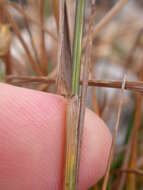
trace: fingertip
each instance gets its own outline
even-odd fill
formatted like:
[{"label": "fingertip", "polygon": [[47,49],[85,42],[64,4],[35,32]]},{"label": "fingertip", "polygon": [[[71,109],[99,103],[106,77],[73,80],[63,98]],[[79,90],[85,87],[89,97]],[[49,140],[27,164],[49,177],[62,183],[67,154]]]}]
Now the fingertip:
[{"label": "fingertip", "polygon": [[[10,85],[0,84],[0,103],[1,107],[0,112],[0,152],[2,156],[0,158],[0,187],[2,187],[3,179],[8,182],[4,184],[5,189],[11,189],[12,184],[15,190],[20,188],[27,189],[49,189],[59,189],[61,186],[61,170],[64,168],[61,165],[63,161],[63,153],[65,129],[66,105],[66,100],[60,96],[14,87]],[[112,139],[111,135],[107,127],[99,117],[87,108],[85,116],[85,125],[83,135],[83,140],[81,156],[81,160],[79,182],[79,189],[81,190],[87,189],[98,181],[104,174],[107,163],[110,148]],[[10,177],[13,176],[13,179]],[[14,186],[17,185],[17,188]]]},{"label": "fingertip", "polygon": [[61,187],[61,173],[62,167],[61,165],[63,157],[63,141],[65,121],[66,104],[66,100],[60,96],[52,94],[40,92],[23,88],[16,87],[0,83],[0,153],[0,189],[10,190],[11,189],[17,190],[21,189],[26,190],[33,190],[58,189]]},{"label": "fingertip", "polygon": [[83,140],[81,156],[80,174],[79,181],[79,189],[83,190],[88,188],[92,185],[94,184],[104,175],[108,159],[112,138],[111,134],[109,130],[103,121],[94,113],[88,109],[86,110],[85,121],[85,125],[83,135]]}]

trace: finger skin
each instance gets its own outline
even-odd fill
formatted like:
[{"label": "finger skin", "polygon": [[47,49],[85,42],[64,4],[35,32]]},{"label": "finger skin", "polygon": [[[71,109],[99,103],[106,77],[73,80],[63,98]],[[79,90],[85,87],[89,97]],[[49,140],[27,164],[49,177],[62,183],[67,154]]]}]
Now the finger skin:
[{"label": "finger skin", "polygon": [[[12,86],[0,83],[0,88],[0,189],[5,190],[61,190],[63,167],[64,145],[66,110],[66,100],[60,96]],[[111,144],[111,137],[110,133],[102,120],[89,110],[86,110],[85,123],[81,156],[80,172],[78,190],[85,190],[96,182],[100,178],[104,175]]]}]

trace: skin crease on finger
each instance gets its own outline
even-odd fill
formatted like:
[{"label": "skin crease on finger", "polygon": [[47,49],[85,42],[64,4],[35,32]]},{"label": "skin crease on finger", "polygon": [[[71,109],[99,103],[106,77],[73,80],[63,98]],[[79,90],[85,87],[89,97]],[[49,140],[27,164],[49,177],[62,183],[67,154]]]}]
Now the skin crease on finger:
[{"label": "skin crease on finger", "polygon": [[[0,189],[5,190],[60,190],[61,188],[63,169],[64,141],[66,114],[66,100],[60,96],[12,86],[0,83]],[[80,171],[78,189],[81,190],[86,190],[103,176],[105,172],[111,144],[111,135],[108,129],[102,120],[91,111],[87,109],[86,111],[81,156]]]}]

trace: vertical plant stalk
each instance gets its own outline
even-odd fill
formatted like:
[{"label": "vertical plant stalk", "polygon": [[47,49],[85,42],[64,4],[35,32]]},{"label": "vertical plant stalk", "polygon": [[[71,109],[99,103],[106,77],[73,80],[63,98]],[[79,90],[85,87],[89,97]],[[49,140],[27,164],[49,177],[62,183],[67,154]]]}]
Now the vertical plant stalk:
[{"label": "vertical plant stalk", "polygon": [[[94,30],[94,25],[96,10],[96,2],[95,0],[91,0],[91,13],[89,22],[89,26],[90,30],[89,29],[88,34],[92,40],[90,40],[92,41],[90,42],[92,47],[93,41],[92,34]],[[96,88],[92,87],[91,90],[91,97],[93,105],[93,109],[97,115],[101,115],[100,114],[99,108],[96,96]],[[90,72],[89,70],[91,77],[91,79],[95,79],[95,68],[94,68],[96,63],[96,57],[94,62],[92,62],[92,51],[89,56],[89,68]]]},{"label": "vertical plant stalk", "polygon": [[[24,16],[24,23],[30,38],[30,40],[33,50],[35,58],[36,61],[39,66],[40,64],[40,63],[37,50],[35,45],[32,33],[30,27],[28,20],[28,18]],[[22,5],[22,0],[19,0],[19,4],[22,10],[22,12],[26,13],[25,12],[25,8],[23,4]]]},{"label": "vertical plant stalk", "polygon": [[79,95],[80,75],[80,64],[81,60],[82,42],[83,27],[84,13],[85,0],[79,0],[77,1],[76,2],[76,6],[75,27],[74,37],[73,54],[73,67],[72,72],[73,70],[72,77],[72,89],[68,103],[67,112],[67,121],[66,132],[66,136],[65,165],[65,171],[64,186],[64,190],[76,190],[77,188],[78,168],[79,170],[78,163],[78,152],[79,138],[78,134],[79,116]]},{"label": "vertical plant stalk", "polygon": [[76,2],[76,6],[75,27],[74,39],[73,56],[73,68],[72,85],[72,95],[78,95],[79,91],[79,87],[80,73],[80,63],[81,59],[82,43],[83,25],[84,9],[85,4],[85,0],[79,0]]},{"label": "vertical plant stalk", "polygon": [[111,163],[113,158],[114,151],[116,139],[117,134],[119,125],[120,117],[122,108],[123,98],[124,93],[123,93],[125,88],[126,78],[124,77],[123,79],[121,93],[120,91],[121,97],[119,103],[118,111],[117,116],[117,118],[114,130],[112,142],[110,152],[107,166],[105,175],[103,183],[102,190],[106,190],[107,189],[107,185],[109,177]]},{"label": "vertical plant stalk", "polygon": [[[133,170],[136,166],[137,152],[137,145],[138,133],[141,126],[141,122],[142,106],[142,96],[140,94],[136,94],[136,108],[134,124],[133,131],[133,135],[131,147],[131,152],[129,165],[129,169]],[[136,188],[136,176],[132,174],[128,174],[127,182],[126,185],[126,189],[129,190],[135,190]],[[143,35],[143,30],[142,27],[138,34],[134,45],[132,51],[131,49],[131,53],[139,46]],[[143,78],[143,68],[142,66],[140,73],[139,72],[139,77],[142,82]],[[131,57],[132,59],[133,55],[128,57],[130,58]]]},{"label": "vertical plant stalk", "polygon": [[69,27],[67,17],[67,11],[66,7],[65,0],[60,0],[59,3],[59,18],[58,37],[58,46],[57,65],[57,82],[56,80],[57,91],[59,94],[63,94],[67,96],[70,95],[71,91],[72,71],[72,66],[71,51],[70,42],[69,31]]},{"label": "vertical plant stalk", "polygon": [[[20,4],[19,4],[12,2],[8,1],[7,3],[7,7],[10,7],[14,9],[18,12],[23,15],[23,17],[27,19],[27,21],[28,21],[34,25],[39,27],[40,25],[39,21],[38,21],[34,18],[33,20],[32,16],[31,16],[27,13],[24,11],[23,10],[23,9]],[[53,35],[53,33],[45,26],[43,26],[42,30],[43,30],[56,42],[57,39],[55,35]]]},{"label": "vertical plant stalk", "polygon": [[74,33],[74,26],[75,18],[74,20],[75,16],[75,2],[72,0],[66,0],[66,4],[67,14],[67,18],[69,26],[69,33],[70,39],[71,51],[73,50],[72,47],[73,49],[73,45]]},{"label": "vertical plant stalk", "polygon": [[[128,167],[129,159],[130,159],[131,147],[132,143],[131,140],[132,142],[133,130],[132,133],[128,142],[127,147],[125,154],[123,163],[121,168],[122,170],[127,168]],[[117,189],[118,190],[122,190],[124,186],[126,179],[127,174],[126,173],[122,173],[121,177],[119,181],[119,183]]]},{"label": "vertical plant stalk", "polygon": [[[80,110],[79,115],[78,133],[78,139],[77,156],[77,166],[79,172],[80,161],[80,158],[82,142],[83,131],[84,123],[85,112],[86,104],[86,98],[88,86],[89,70],[89,66],[91,59],[90,61],[92,50],[92,37],[91,33],[93,32],[94,26],[95,11],[91,8],[91,13],[90,22],[89,20],[87,35],[88,33],[88,43],[85,51],[85,55],[82,60],[83,62],[83,69],[82,80],[83,82],[81,90]],[[91,7],[95,6],[94,1],[95,0],[92,0],[92,5]]]},{"label": "vertical plant stalk", "polygon": [[11,34],[9,28],[9,27],[6,23],[5,15],[4,12],[4,8],[2,7],[6,6],[4,4],[5,2],[1,0],[0,3],[0,55],[3,60],[5,64],[5,74],[8,75],[12,74],[11,59],[10,47],[11,41]]},{"label": "vertical plant stalk", "polygon": [[[136,94],[136,105],[135,118],[134,122],[133,133],[131,145],[131,152],[129,165],[129,169],[133,170],[136,166],[137,149],[137,139],[139,130],[141,126],[141,122],[142,106],[142,96],[140,94]],[[127,188],[125,189],[130,190],[135,190],[136,188],[136,176],[132,174],[128,174],[127,186],[126,186]],[[139,77],[142,82],[143,78],[143,67],[140,72],[140,77]],[[139,32],[138,40],[138,44],[140,42],[142,35],[142,31],[143,33],[142,29],[140,34]]]},{"label": "vertical plant stalk", "polygon": [[33,67],[33,72],[34,70],[36,74],[40,76],[41,75],[42,75],[41,71],[39,67],[34,60],[32,56],[31,52],[28,47],[23,38],[17,25],[15,21],[9,12],[6,6],[4,6],[5,15],[7,18],[7,19],[11,25],[15,33],[20,41],[22,45],[25,50],[27,56],[29,60],[29,64],[30,62],[32,69]]},{"label": "vertical plant stalk", "polygon": [[52,4],[55,17],[56,21],[57,29],[58,32],[59,24],[59,0],[52,0]]},{"label": "vertical plant stalk", "polygon": [[66,148],[65,155],[65,164],[64,183],[64,190],[76,190],[77,188],[77,177],[78,173],[77,168],[77,153],[78,137],[78,133],[77,128],[78,130],[79,112],[79,101],[78,96],[73,96],[75,97],[69,98],[67,108],[67,113],[66,132],[66,143],[65,150]]},{"label": "vertical plant stalk", "polygon": [[[85,58],[83,66],[84,67],[83,70],[83,84],[81,92],[81,96],[80,105],[79,115],[78,132],[78,140],[77,144],[78,142],[77,153],[77,164],[78,172],[79,172],[80,160],[81,148],[82,142],[83,130],[84,124],[84,120],[86,104],[86,98],[88,85],[89,69],[89,56],[90,48],[91,47],[87,46],[89,49],[86,50],[86,53],[84,58]],[[77,179],[78,181],[78,176]],[[79,177],[79,173],[78,174]]]},{"label": "vertical plant stalk", "polygon": [[[141,109],[142,97],[138,94],[136,94],[136,106],[135,115],[132,132],[131,133],[127,146],[128,147],[124,157],[125,157],[122,165],[121,169],[127,169],[129,166],[129,169],[132,169],[133,165],[135,161],[134,159],[135,157],[136,151],[136,147],[137,133],[139,129],[141,121]],[[134,53],[136,49],[139,45],[142,36],[143,30],[143,28],[141,28],[141,29],[138,33],[135,42],[132,47],[128,57],[125,64],[128,68],[129,61],[132,65],[133,56],[133,52]],[[132,186],[135,186],[135,176],[132,175],[131,179],[129,176],[131,176],[126,174],[127,173],[122,173],[121,177],[119,181],[118,190],[122,190],[125,184],[127,176],[128,176],[127,185],[127,189],[131,180]],[[140,74],[140,78],[142,82],[143,79],[143,68],[142,68]]]},{"label": "vertical plant stalk", "polygon": [[[92,34],[92,38],[95,38],[99,33],[103,28],[104,30],[104,28],[114,17],[114,15],[115,17],[118,12],[119,14],[119,12],[128,2],[128,0],[119,0],[111,9],[101,20],[96,26],[94,29],[93,33]],[[88,43],[88,39],[86,36],[83,41],[83,49],[85,48],[87,43]]]},{"label": "vertical plant stalk", "polygon": [[[141,125],[141,121],[142,107],[142,96],[140,94],[136,94],[136,107],[135,116],[133,132],[131,147],[131,152],[129,165],[129,169],[133,170],[136,166],[136,162],[137,150],[137,142],[138,132]],[[136,188],[136,176],[133,174],[128,174],[127,181],[126,189],[129,190],[135,190]]]},{"label": "vertical plant stalk", "polygon": [[40,44],[41,54],[40,53],[41,59],[41,65],[43,70],[43,74],[46,75],[47,75],[47,57],[46,52],[45,37],[45,33],[43,29],[44,25],[44,2],[45,2],[44,0],[40,0],[39,3],[40,7],[39,5],[40,9],[40,26],[41,40]]},{"label": "vertical plant stalk", "polygon": [[[57,57],[57,77],[56,79],[57,93],[61,94],[63,90],[62,87],[62,83],[61,85],[62,81],[62,51],[64,40],[64,6],[65,0],[59,0],[59,4],[57,1],[53,1],[53,6],[55,11],[56,11],[57,14],[57,10],[59,14],[58,17],[58,21],[56,17],[57,22],[58,34],[58,43],[57,50],[58,48]],[[59,9],[57,9],[57,4],[58,6]],[[56,6],[56,10],[55,10],[55,6]]]},{"label": "vertical plant stalk", "polygon": [[[11,75],[12,71],[11,58],[11,56],[10,49],[5,56],[4,59],[4,60],[6,64],[5,74],[7,75]],[[8,83],[8,80],[7,81]]]}]

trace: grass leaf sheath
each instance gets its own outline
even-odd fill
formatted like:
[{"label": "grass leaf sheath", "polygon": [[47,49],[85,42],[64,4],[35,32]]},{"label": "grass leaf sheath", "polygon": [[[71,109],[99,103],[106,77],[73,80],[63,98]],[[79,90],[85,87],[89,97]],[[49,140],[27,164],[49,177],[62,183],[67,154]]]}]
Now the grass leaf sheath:
[{"label": "grass leaf sheath", "polygon": [[79,0],[77,1],[76,10],[75,27],[74,41],[73,54],[73,67],[72,84],[72,94],[74,95],[78,95],[79,89],[80,72],[80,64],[82,48],[82,38],[83,30],[84,12],[85,0]]},{"label": "grass leaf sheath", "polygon": [[66,148],[65,155],[65,171],[64,186],[64,190],[76,190],[77,188],[78,170],[79,169],[78,164],[78,151],[79,149],[78,144],[79,138],[78,140],[78,135],[79,115],[79,101],[80,71],[81,54],[82,50],[82,40],[84,16],[84,10],[85,0],[79,0],[77,1],[76,2],[76,7],[75,26],[74,39],[73,50],[73,54],[72,61],[73,59],[72,68],[72,90],[68,101],[67,114],[66,138],[66,145],[65,150]]}]

